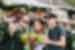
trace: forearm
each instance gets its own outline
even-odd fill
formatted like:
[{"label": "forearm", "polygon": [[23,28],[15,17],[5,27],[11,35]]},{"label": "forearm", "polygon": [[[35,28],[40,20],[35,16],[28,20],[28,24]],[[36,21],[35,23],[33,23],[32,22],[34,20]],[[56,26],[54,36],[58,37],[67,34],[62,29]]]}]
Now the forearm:
[{"label": "forearm", "polygon": [[63,47],[65,47],[65,42],[59,41],[52,41],[51,39],[50,44],[53,45]]}]

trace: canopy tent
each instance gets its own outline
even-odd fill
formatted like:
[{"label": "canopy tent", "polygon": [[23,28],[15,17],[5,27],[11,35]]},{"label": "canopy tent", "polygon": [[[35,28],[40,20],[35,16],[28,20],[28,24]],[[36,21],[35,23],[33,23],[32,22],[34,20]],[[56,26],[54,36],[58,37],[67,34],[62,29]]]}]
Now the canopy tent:
[{"label": "canopy tent", "polygon": [[3,4],[7,6],[18,5],[25,5],[32,6],[45,8],[49,8],[49,4],[44,2],[42,1],[44,0],[3,0]]},{"label": "canopy tent", "polygon": [[22,4],[30,5],[32,3],[28,0],[3,0],[3,4],[8,6],[15,5],[24,5]]},{"label": "canopy tent", "polygon": [[40,2],[35,0],[33,0],[35,1],[31,0],[31,5],[33,6],[40,7],[49,8],[49,4],[47,3]]}]

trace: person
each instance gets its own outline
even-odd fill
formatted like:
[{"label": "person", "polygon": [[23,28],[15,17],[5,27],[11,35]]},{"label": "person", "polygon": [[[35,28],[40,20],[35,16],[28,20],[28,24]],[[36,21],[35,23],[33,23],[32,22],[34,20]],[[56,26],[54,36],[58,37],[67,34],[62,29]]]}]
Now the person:
[{"label": "person", "polygon": [[72,20],[75,20],[75,12],[72,16]]},{"label": "person", "polygon": [[41,19],[41,20],[45,21],[45,16],[47,15],[46,10],[45,8],[37,8],[33,7],[32,10],[32,14],[31,12],[30,17],[32,22],[31,23],[35,20],[37,19]]},{"label": "person", "polygon": [[65,46],[66,49],[64,50],[72,50],[72,41],[71,32],[69,20],[65,19],[67,20],[64,20],[62,24],[63,24],[63,28],[65,29],[66,33],[66,48]]},{"label": "person", "polygon": [[66,40],[65,36],[65,32],[63,28],[58,25],[56,19],[56,15],[52,14],[51,13],[48,17],[48,22],[47,20],[48,27],[49,29],[45,39],[45,43],[47,48],[44,49],[48,50],[65,50]]},{"label": "person", "polygon": [[31,39],[31,44],[33,49],[31,50],[42,50],[44,46],[44,42],[43,44],[44,40],[43,42],[45,36],[44,23],[42,20],[38,19],[34,21],[34,33],[33,31],[30,37]]},{"label": "person", "polygon": [[20,40],[20,33],[21,35],[20,31],[17,30],[16,27],[15,23],[10,23],[8,27],[9,34],[7,35],[8,39],[7,37],[8,42],[7,43],[8,47],[7,45],[8,50],[23,50],[23,44]]},{"label": "person", "polygon": [[28,16],[25,17],[19,21],[19,26],[16,28],[20,31],[21,35],[20,33],[20,39],[24,46],[23,45],[24,50],[30,49],[29,46],[29,31],[30,33],[29,29],[29,25],[30,21]]},{"label": "person", "polygon": [[9,23],[13,22],[17,22],[16,23],[20,21],[21,19],[25,14],[24,12],[19,9],[21,8],[12,8],[14,9],[8,12],[6,17],[4,17],[5,21]]},{"label": "person", "polygon": [[8,40],[7,34],[8,36],[8,24],[6,23],[0,18],[0,50],[8,50],[7,46],[9,45],[7,45],[8,41],[7,38]]},{"label": "person", "polygon": [[44,17],[45,15],[46,17],[46,9],[44,8],[33,8],[33,12],[32,17],[34,19],[39,19]]},{"label": "person", "polygon": [[28,29],[30,21],[29,17],[27,16],[23,18],[19,21],[18,25],[19,24],[17,28],[19,29],[17,30],[20,30],[22,32],[28,32],[29,29]]}]

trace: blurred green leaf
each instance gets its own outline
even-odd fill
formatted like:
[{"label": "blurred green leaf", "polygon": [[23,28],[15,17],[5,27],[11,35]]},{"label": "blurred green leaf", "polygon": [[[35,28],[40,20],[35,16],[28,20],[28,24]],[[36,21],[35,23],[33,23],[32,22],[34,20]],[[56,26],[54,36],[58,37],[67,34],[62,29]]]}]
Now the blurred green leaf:
[{"label": "blurred green leaf", "polygon": [[72,6],[75,6],[75,0],[65,0],[65,2]]}]

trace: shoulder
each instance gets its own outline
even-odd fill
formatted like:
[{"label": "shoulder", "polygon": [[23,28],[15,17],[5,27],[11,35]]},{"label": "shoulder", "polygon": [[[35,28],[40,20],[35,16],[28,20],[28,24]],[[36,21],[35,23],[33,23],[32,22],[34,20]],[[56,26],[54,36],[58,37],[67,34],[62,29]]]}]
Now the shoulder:
[{"label": "shoulder", "polygon": [[56,26],[57,30],[61,31],[65,31],[65,29],[61,26],[57,26],[57,28]]},{"label": "shoulder", "polygon": [[31,32],[30,35],[36,35],[36,33],[35,32]]},{"label": "shoulder", "polygon": [[59,27],[58,29],[61,35],[65,35],[65,33],[66,33],[64,28],[60,26]]}]

